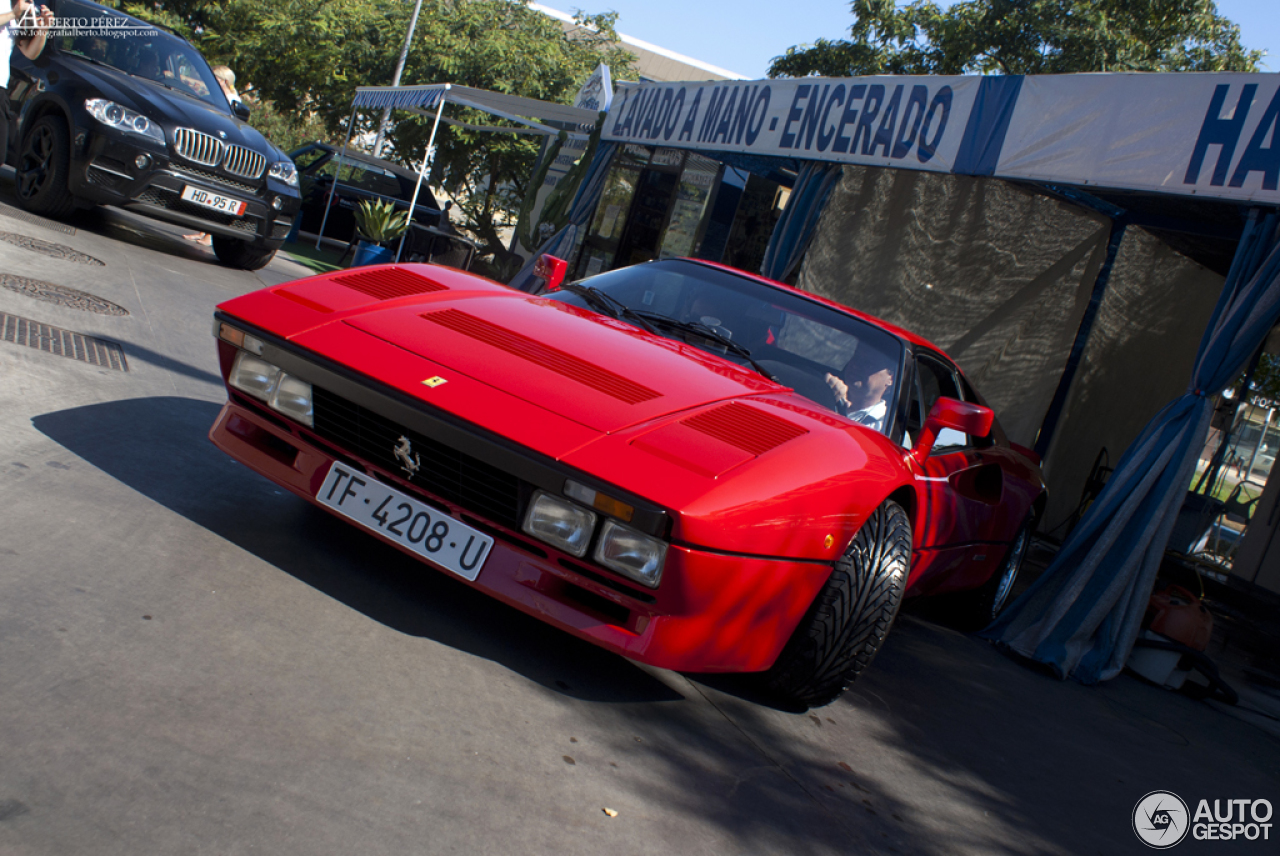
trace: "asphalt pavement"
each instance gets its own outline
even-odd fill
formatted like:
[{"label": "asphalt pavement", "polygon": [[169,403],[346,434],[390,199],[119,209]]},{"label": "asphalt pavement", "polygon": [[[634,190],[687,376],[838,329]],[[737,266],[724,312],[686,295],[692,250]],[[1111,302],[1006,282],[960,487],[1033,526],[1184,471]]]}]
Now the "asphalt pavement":
[{"label": "asphalt pavement", "polygon": [[[0,343],[0,855],[89,854],[634,854],[1123,854],[1148,852],[1132,830],[1134,805],[1149,792],[1168,789],[1186,801],[1264,798],[1280,807],[1280,737],[1271,719],[1248,720],[1125,675],[1098,688],[1058,681],[913,610],[902,616],[870,671],[846,696],[821,710],[782,710],[755,696],[748,681],[653,670],[598,650],[469,589],[323,514],[222,455],[206,438],[223,398],[210,322],[219,301],[308,272],[282,257],[257,274],[227,269],[176,229],[112,209],[81,213],[64,223],[42,222],[0,205],[0,317],[44,336]],[[1199,841],[1187,836],[1177,853],[1276,853],[1275,841]]]}]

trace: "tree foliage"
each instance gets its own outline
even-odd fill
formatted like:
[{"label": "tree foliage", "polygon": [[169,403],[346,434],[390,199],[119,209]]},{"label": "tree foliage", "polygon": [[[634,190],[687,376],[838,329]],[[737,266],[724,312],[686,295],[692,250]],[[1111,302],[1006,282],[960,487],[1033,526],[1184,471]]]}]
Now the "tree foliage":
[{"label": "tree foliage", "polygon": [[[390,84],[414,3],[410,0],[274,0],[269,4],[239,0],[123,0],[114,4],[141,18],[167,26],[192,41],[212,64],[226,63],[236,72],[238,88],[257,113],[251,120],[280,144],[299,142],[320,127],[332,143],[376,132],[381,111],[357,112],[353,128],[347,128],[356,86]],[[568,33],[559,21],[530,8],[523,0],[423,0],[401,84],[452,83],[565,104],[600,62],[609,64],[614,80],[630,78],[633,56],[617,46],[614,13],[578,16],[579,27]],[[476,239],[499,273],[512,262],[505,248],[505,229],[514,225],[543,137],[478,131],[443,123],[438,131],[430,181],[452,196],[464,230]],[[416,167],[426,154],[431,118],[397,113],[382,156]],[[519,126],[482,113],[450,107],[446,116],[473,125]]]},{"label": "tree foliage", "polygon": [[1256,71],[1263,52],[1246,50],[1239,41],[1239,27],[1220,14],[1212,0],[961,0],[944,9],[930,0],[918,0],[900,8],[893,0],[851,0],[854,19],[849,40],[818,40],[815,44],[793,47],[773,62],[768,73],[773,77],[846,76],[873,74],[1039,74],[1085,72],[1174,71]]}]

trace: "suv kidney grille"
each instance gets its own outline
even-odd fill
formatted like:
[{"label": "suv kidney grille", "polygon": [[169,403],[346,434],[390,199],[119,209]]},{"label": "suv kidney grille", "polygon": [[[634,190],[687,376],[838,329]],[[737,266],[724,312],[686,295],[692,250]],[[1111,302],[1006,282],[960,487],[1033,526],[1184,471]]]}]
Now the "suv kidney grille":
[{"label": "suv kidney grille", "polygon": [[266,165],[266,157],[250,149],[236,145],[227,145],[227,152],[223,167],[229,173],[246,178],[256,179],[260,177]]},{"label": "suv kidney grille", "polygon": [[228,144],[211,135],[186,128],[178,128],[174,134],[175,152],[185,159],[209,167],[221,166],[226,172],[245,178],[256,179],[261,176],[266,166],[266,158],[261,154],[242,146]]},{"label": "suv kidney grille", "polygon": [[221,161],[225,144],[213,136],[189,129],[180,128],[175,131],[174,137],[176,150],[179,155],[188,160],[207,166],[216,166]]}]

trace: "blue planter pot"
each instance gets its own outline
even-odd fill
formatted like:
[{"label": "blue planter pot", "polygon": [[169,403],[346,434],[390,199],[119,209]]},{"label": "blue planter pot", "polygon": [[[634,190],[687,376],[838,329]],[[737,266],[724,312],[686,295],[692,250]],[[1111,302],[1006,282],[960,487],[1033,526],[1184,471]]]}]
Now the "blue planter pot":
[{"label": "blue planter pot", "polygon": [[390,248],[361,240],[358,245],[351,267],[388,263],[392,260],[393,253]]}]

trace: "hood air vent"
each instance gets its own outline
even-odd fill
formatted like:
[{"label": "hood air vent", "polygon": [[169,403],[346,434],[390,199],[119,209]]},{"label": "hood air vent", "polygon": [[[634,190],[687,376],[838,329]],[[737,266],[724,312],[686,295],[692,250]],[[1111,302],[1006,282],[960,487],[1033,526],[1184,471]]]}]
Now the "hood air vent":
[{"label": "hood air vent", "polygon": [[807,430],[786,420],[755,408],[737,402],[720,406],[683,420],[684,425],[754,455],[762,454],[808,432]]},{"label": "hood air vent", "polygon": [[390,268],[374,271],[368,271],[334,277],[333,281],[371,297],[382,301],[418,294],[446,290],[446,286],[400,268]]},{"label": "hood air vent", "polygon": [[448,309],[421,315],[422,318],[531,362],[628,404],[637,404],[661,397],[658,392],[565,352],[457,309]]}]

